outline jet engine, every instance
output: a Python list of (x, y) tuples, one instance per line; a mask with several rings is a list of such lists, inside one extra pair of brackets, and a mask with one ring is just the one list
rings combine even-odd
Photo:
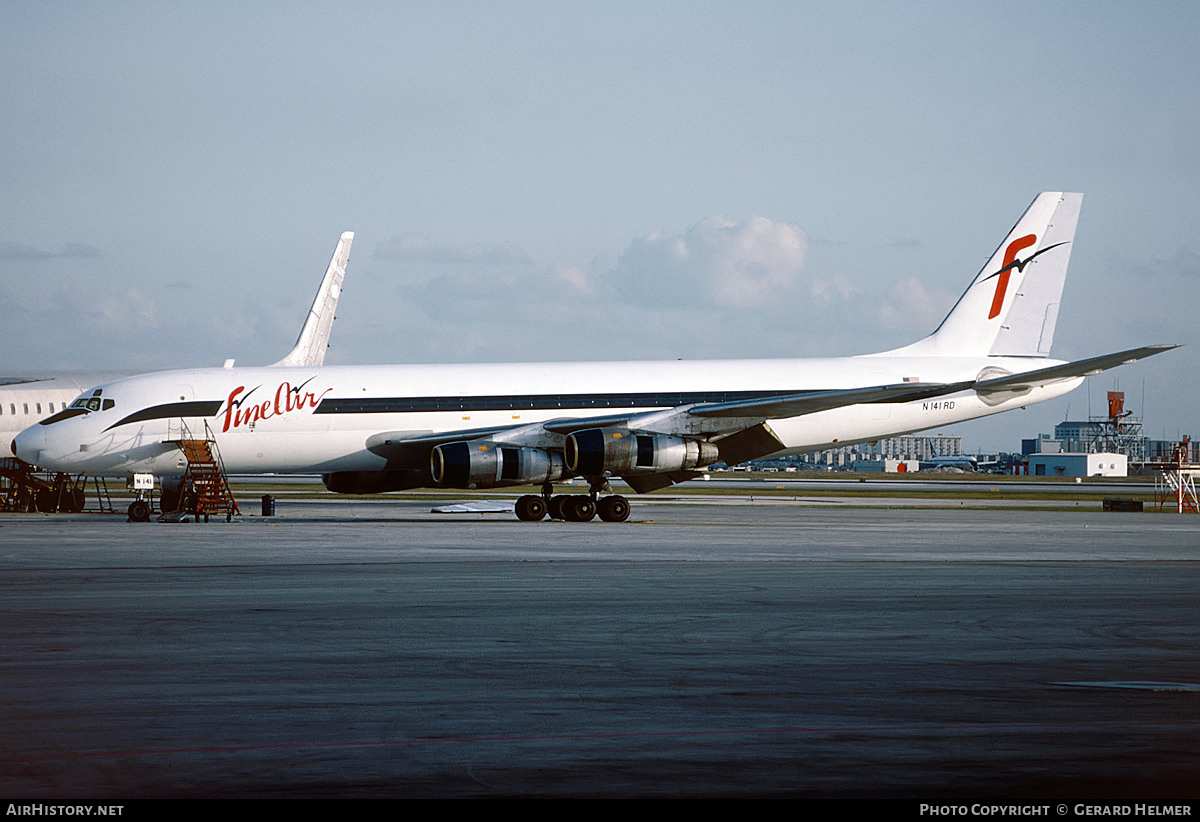
[(564, 449), (566, 468), (570, 473), (585, 476), (600, 476), (607, 471), (619, 476), (630, 474), (660, 473), (687, 470), (712, 464), (720, 459), (718, 448), (714, 443), (670, 435), (634, 431), (616, 427), (579, 430), (567, 436)]
[(381, 493), (427, 487), (429, 480), (428, 472), (422, 470), (408, 469), (394, 470), (366, 471), (342, 471), (322, 474), (322, 482), (328, 490), (335, 493), (360, 495)]
[(441, 444), (432, 449), (431, 470), (433, 480), (440, 486), (458, 488), (487, 488), (540, 483), (560, 479), (563, 475), (563, 459), (559, 454), (536, 448), (506, 445), (490, 441), (476, 440)]

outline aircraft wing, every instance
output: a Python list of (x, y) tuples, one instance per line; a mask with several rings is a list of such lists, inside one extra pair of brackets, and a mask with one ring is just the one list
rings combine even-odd
[[(848, 389), (801, 392), (748, 399), (691, 404), (648, 411), (589, 416), (452, 431), (396, 431), (376, 433), (367, 440), (367, 448), (396, 466), (426, 466), (434, 448), (454, 442), (488, 442), (561, 452), (568, 436), (590, 429), (623, 428), (636, 431), (707, 440), (716, 444), (724, 461), (733, 464), (774, 453), (786, 447), (769, 425), (769, 420), (796, 417), (855, 405), (908, 402), (973, 390), (995, 403), (1046, 384), (1089, 375), (1172, 349), (1174, 345), (1149, 346), (1030, 371), (948, 383), (907, 382)], [(640, 491), (661, 487), (693, 477), (696, 472), (678, 471), (624, 478)]]
[[(517, 424), (450, 431), (395, 431), (378, 433), (368, 439), (367, 448), (376, 454), (386, 455), (394, 449), (430, 448), (447, 442), (486, 439), (525, 445), (537, 445), (536, 440), (551, 435), (563, 436), (583, 429), (624, 425), (634, 427), (652, 426), (654, 430), (669, 433), (675, 426), (669, 421), (677, 417), (737, 418), (729, 424), (718, 426), (713, 430), (725, 431), (754, 425), (747, 419), (762, 420), (797, 416), (855, 404), (909, 401), (952, 393), (970, 388), (971, 382), (954, 383), (906, 383), (841, 390), (804, 392), (749, 400), (697, 404), (653, 411), (552, 419), (544, 422)], [(689, 434), (698, 426), (687, 425)]]
[[(785, 447), (766, 423), (770, 419), (798, 416), (858, 404), (911, 401), (958, 392), (970, 388), (971, 382), (950, 383), (903, 383), (851, 389), (803, 392), (752, 399), (685, 405), (652, 411), (553, 419), (549, 421), (451, 431), (401, 431), (381, 432), (370, 437), (366, 444), (368, 450), (387, 459), (394, 465), (421, 466), (427, 464), (433, 448), (453, 442), (484, 441), (561, 451), (567, 436), (586, 429), (621, 427), (667, 434), (711, 438), (720, 443), (722, 455), (732, 464), (778, 451)], [(688, 478), (681, 474), (663, 474), (665, 485)]]
[(429, 450), (438, 445), (450, 442), (489, 439), (501, 442), (525, 445), (536, 445), (540, 439), (559, 437), (557, 444), (561, 446), (561, 437), (580, 429), (624, 424), (633, 418), (633, 413), (575, 418), (559, 418), (543, 422), (514, 424), (447, 431), (400, 431), (382, 432), (371, 436), (366, 443), (367, 449), (382, 456), (390, 456), (397, 452), (419, 449)]
[(799, 416), (859, 404), (890, 403), (911, 401), (954, 393), (971, 387), (971, 381), (953, 383), (902, 383), (851, 389), (799, 393), (777, 397), (695, 405), (687, 410), (690, 415), (698, 417), (726, 417), (774, 419)]

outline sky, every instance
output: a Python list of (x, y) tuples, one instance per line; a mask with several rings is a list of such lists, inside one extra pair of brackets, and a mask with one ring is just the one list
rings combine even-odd
[(0, 373), (93, 369), (136, 371), (273, 362), (289, 350), (341, 231), (357, 232), (327, 364), (836, 356), (893, 349), (932, 332), (1038, 191), (1085, 193), (1052, 355), (1071, 360), (1159, 342), (1186, 347), (1097, 376), (1059, 400), (938, 431), (963, 435), (967, 452), (1011, 451), (1063, 419), (1103, 414), (1106, 390), (1121, 390), (1153, 439), (1200, 433), (1200, 300), (1200, 59), (1200, 5), (1192, 2), (571, 2), (0, 2)]

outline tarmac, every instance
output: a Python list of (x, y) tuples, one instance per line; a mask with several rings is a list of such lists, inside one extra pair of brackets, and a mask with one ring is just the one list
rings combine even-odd
[(1174, 514), (815, 506), (743, 499), (717, 504), (636, 501), (628, 523), (520, 523), (509, 514), (432, 514), (430, 501), (281, 500), (274, 515), (202, 524), (134, 524), (104, 515), (0, 515), (0, 797), (48, 800), (165, 797), (879, 797), (917, 800), (1194, 800), (1200, 780), (1200, 517)]

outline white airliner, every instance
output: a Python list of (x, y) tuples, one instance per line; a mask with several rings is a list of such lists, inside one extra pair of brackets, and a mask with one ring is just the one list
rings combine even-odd
[(12, 452), (12, 443), (18, 433), (40, 420), (65, 408), (87, 387), (128, 375), (120, 372), (72, 372), (40, 375), (17, 375), (0, 377), (0, 455)]
[[(361, 494), (426, 487), (479, 488), (539, 484), (542, 492), (518, 498), (516, 512), (523, 521), (543, 518), (625, 520), (630, 506), (622, 495), (601, 496), (609, 477), (619, 477), (640, 494), (686, 480), (717, 460), (732, 464), (772, 454), (812, 451), (935, 427), (1010, 410), (1059, 396), (1081, 384), (1083, 377), (1175, 347), (1151, 346), (1066, 364), (1048, 358), (1082, 196), (1051, 191), (1038, 196), (935, 332), (910, 346), (877, 354), (826, 359), (240, 368), (164, 372), (118, 380), (85, 392), (69, 408), (20, 434), (15, 445), (20, 458), (56, 470), (103, 475), (177, 473), (183, 464), (179, 445), (181, 419), (194, 431), (210, 428), (229, 474), (320, 472), (330, 491)], [(553, 495), (553, 482), (579, 476), (590, 484), (589, 494)]]
[[(61, 412), (87, 388), (129, 375), (111, 372), (79, 372), (0, 378), (0, 449), (0, 453), (15, 453), (13, 442), (18, 433), (48, 416)], [(276, 366), (318, 366), (323, 363), (344, 278), (353, 236), (351, 231), (341, 235), (294, 347)]]

